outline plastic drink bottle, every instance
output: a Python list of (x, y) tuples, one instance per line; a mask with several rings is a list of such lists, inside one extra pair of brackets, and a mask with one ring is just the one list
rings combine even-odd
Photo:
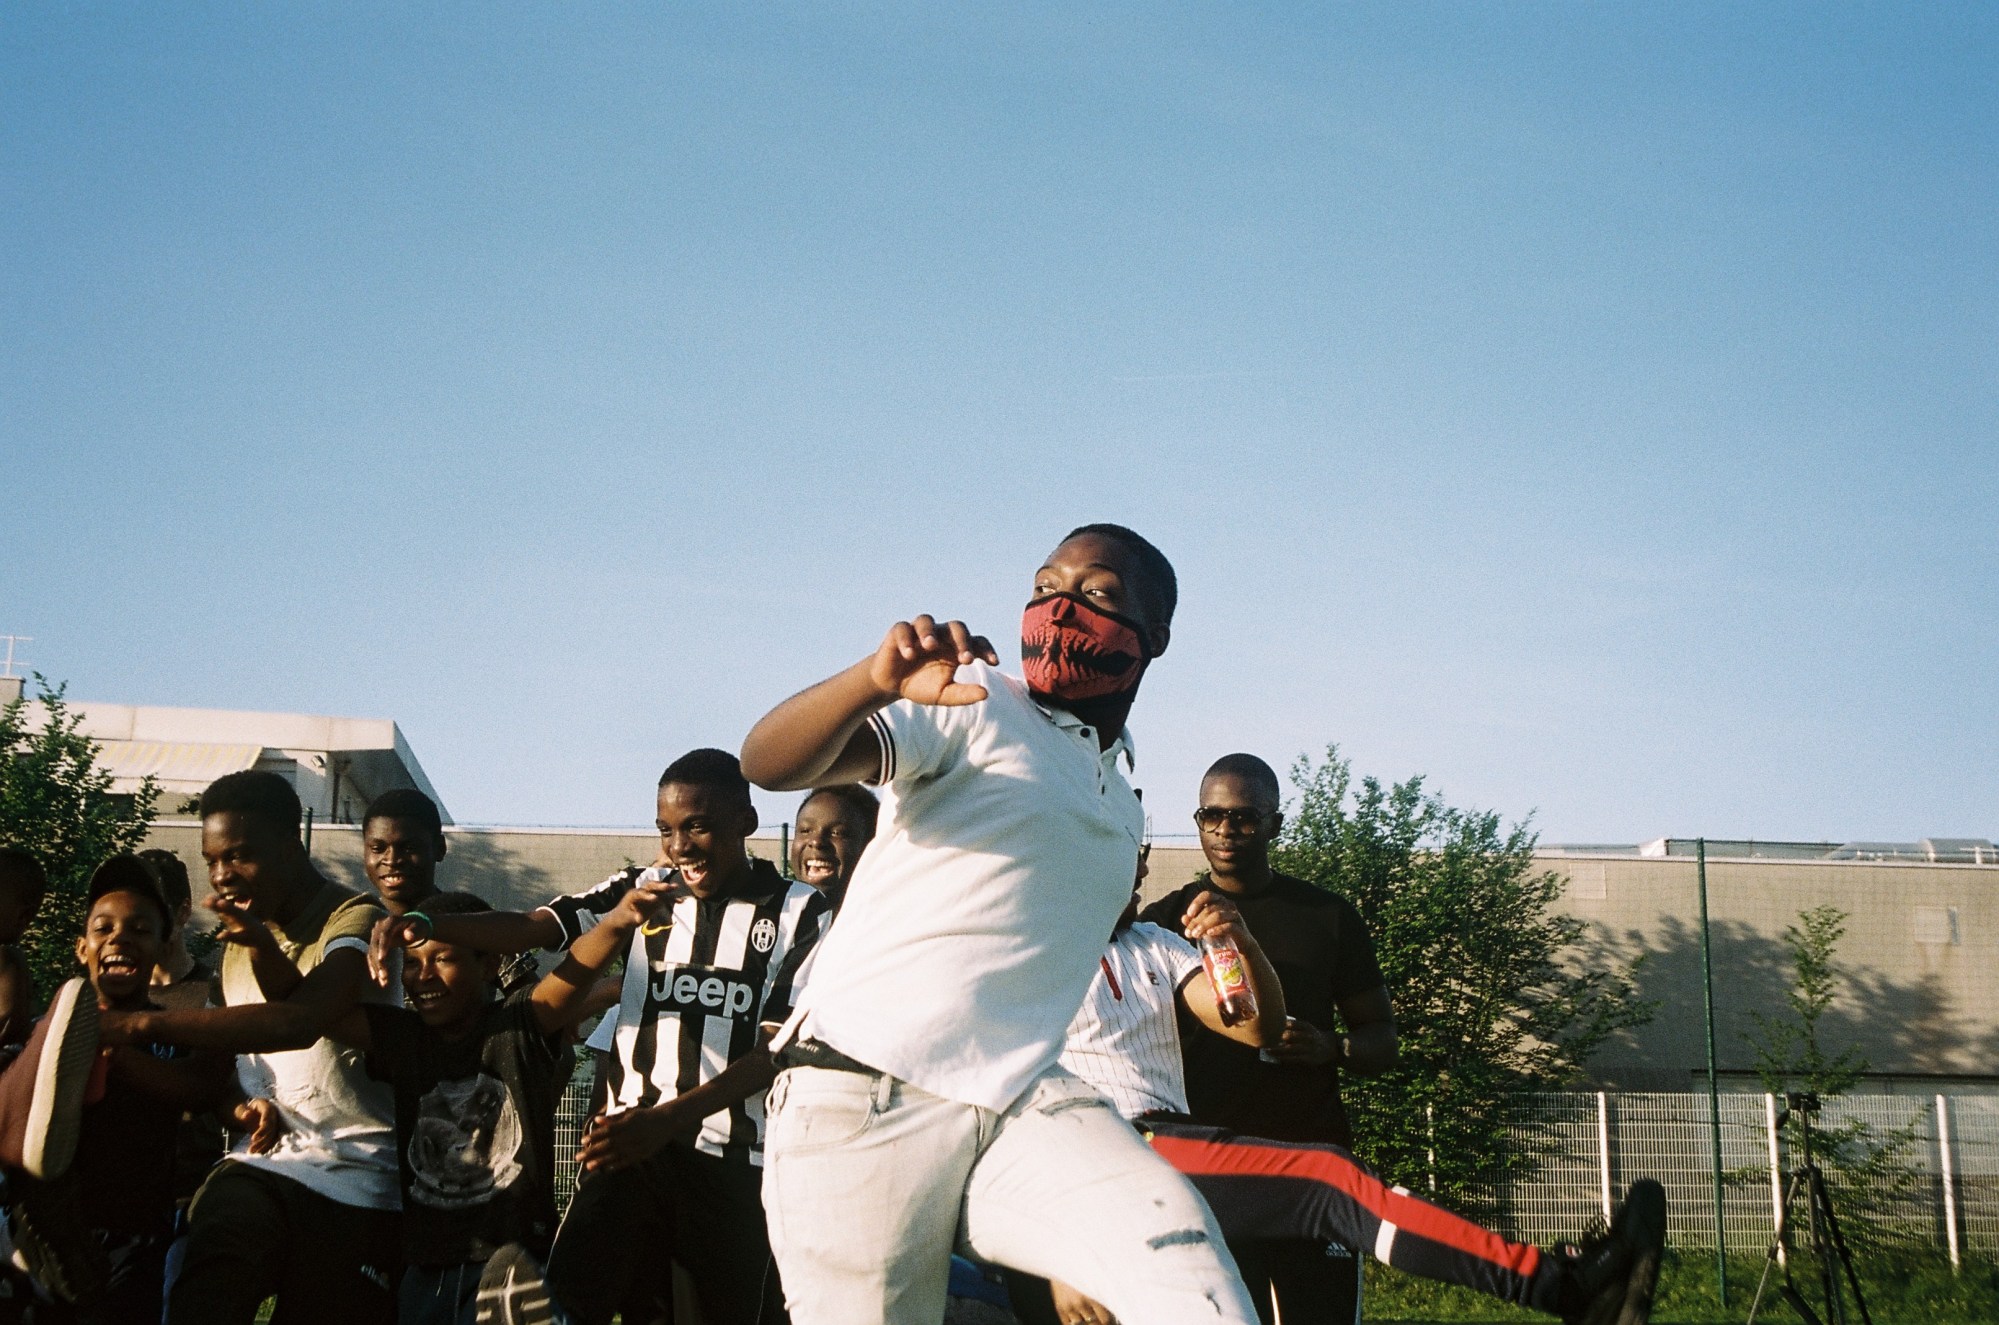
[(1202, 960), (1215, 994), (1221, 1017), (1225, 1025), (1234, 1026), (1251, 1020), (1257, 1016), (1257, 1001), (1249, 982), (1246, 962), (1241, 952), (1233, 943), (1205, 935), (1199, 943)]

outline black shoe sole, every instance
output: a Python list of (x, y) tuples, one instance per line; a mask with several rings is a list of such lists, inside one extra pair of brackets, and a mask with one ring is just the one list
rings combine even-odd
[(1654, 1303), (1666, 1228), (1666, 1199), (1662, 1186), (1653, 1179), (1640, 1179), (1626, 1191), (1620, 1236), (1630, 1247), (1632, 1256), (1622, 1304), (1614, 1325), (1647, 1325)]

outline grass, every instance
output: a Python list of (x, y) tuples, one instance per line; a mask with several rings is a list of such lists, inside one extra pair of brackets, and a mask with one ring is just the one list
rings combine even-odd
[[(1896, 1253), (1860, 1261), (1862, 1284), (1875, 1325), (1986, 1325), (1999, 1320), (1999, 1262), (1966, 1261), (1961, 1274), (1953, 1274), (1945, 1256)], [(1465, 1290), (1427, 1282), (1368, 1263), (1364, 1316), (1371, 1322), (1422, 1322), (1426, 1325), (1511, 1325), (1550, 1320), (1541, 1314), (1501, 1304)], [(1729, 1307), (1723, 1310), (1716, 1286), (1713, 1255), (1667, 1250), (1653, 1320), (1660, 1325), (1720, 1325), (1744, 1322), (1763, 1264), (1762, 1257), (1729, 1257)], [(1758, 1319), (1789, 1325), (1800, 1318), (1775, 1292), (1781, 1274), (1775, 1270)], [(1817, 1311), (1815, 1279), (1805, 1293)], [(1801, 1285), (1811, 1272), (1802, 1261), (1798, 1266)]]

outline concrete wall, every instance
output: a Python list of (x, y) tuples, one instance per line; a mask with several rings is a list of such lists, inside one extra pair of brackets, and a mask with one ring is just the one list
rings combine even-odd
[[(1872, 1063), (1876, 1091), (1999, 1086), (1999, 867), (1783, 860), (1710, 860), (1708, 867), (1719, 1064), (1724, 1087), (1751, 1087), (1753, 1011), (1779, 1012), (1789, 976), (1781, 935), (1802, 910), (1828, 902), (1851, 914), (1840, 960), (1851, 974), (1846, 995), (1824, 1023), (1831, 1046), (1858, 1045)], [(1573, 857), (1549, 854), (1538, 863), (1570, 878), (1565, 908), (1592, 925), (1585, 960), (1625, 961), (1642, 953), (1640, 991), (1660, 1004), (1653, 1022), (1605, 1050), (1594, 1065), (1595, 1085), (1631, 1090), (1686, 1090), (1705, 1080), (1696, 865), (1683, 858)], [(450, 850), (439, 876), (445, 887), (475, 891), (500, 907), (529, 908), (558, 893), (584, 888), (630, 862), (650, 863), (658, 838), (645, 830), (447, 828)], [(357, 827), (321, 824), (313, 830), (313, 856), (336, 879), (363, 888)], [(1156, 846), (1144, 894), (1149, 899), (1187, 883), (1205, 864), (1197, 848)], [(156, 825), (150, 842), (180, 853), (202, 893), (197, 824), (184, 821)], [(752, 852), (776, 861), (780, 844), (775, 836), (751, 839)]]

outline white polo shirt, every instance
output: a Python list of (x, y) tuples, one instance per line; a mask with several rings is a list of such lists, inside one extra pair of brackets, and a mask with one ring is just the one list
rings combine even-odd
[(1041, 708), (1021, 682), (981, 662), (961, 668), (958, 679), (987, 687), (986, 701), (947, 709), (898, 701), (869, 719), (884, 756), (876, 781), (884, 790), (880, 829), (855, 868), (838, 920), (822, 940), (798, 1009), (777, 1042), (805, 1035), (934, 1094), (999, 1112), (1060, 1057), (1065, 1030), (1083, 1000), (1118, 915), (1130, 896), (1144, 821), (1140, 801), (1116, 765), (1131, 755), (1128, 732), (1103, 751), (1096, 730), (1065, 710)]
[(1101, 955), (1098, 970), (1081, 1007), (1068, 1028), (1061, 1065), (1097, 1089), (1128, 1119), (1157, 1111), (1188, 1113), (1177, 1006), (1180, 989), (1204, 968), (1198, 950), (1185, 939), (1158, 925), (1139, 921), (1118, 932)]

